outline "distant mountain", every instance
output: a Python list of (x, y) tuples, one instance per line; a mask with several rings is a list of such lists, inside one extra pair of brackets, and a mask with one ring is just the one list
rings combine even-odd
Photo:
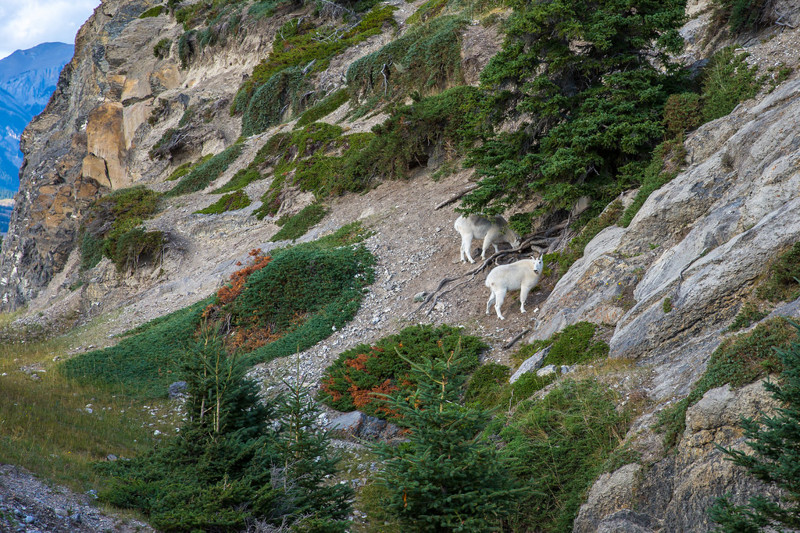
[(13, 96), (18, 105), (29, 112), (32, 118), (43, 110), (55, 88), (60, 72), (65, 64), (72, 58), (74, 51), (74, 45), (62, 43), (44, 43), (27, 50), (18, 50), (0, 61), (0, 87)]
[[(18, 171), (22, 161), (22, 155), (19, 149), (20, 136), (29, 122), (45, 108), (56, 86), (60, 72), (65, 64), (71, 60), (75, 46), (63, 43), (44, 43), (27, 50), (18, 50), (0, 61), (0, 199), (12, 197), (19, 187)], [(7, 228), (7, 218), (0, 215), (0, 233), (5, 232)]]

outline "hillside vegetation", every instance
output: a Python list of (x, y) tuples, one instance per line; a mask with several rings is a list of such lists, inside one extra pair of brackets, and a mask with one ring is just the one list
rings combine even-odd
[[(791, 218), (794, 151), (737, 131), (792, 105), (791, 70), (761, 68), (735, 42), (776, 22), (762, 2), (712, 0), (702, 15), (710, 18), (704, 61), (689, 64), (681, 31), (687, 21), (685, 0), (524, 1), (520, 0), (430, 0), (390, 4), (371, 0), (262, 0), (166, 1), (112, 0), (116, 35), (143, 36), (144, 77), (109, 43), (103, 129), (91, 118), (70, 139), (81, 178), (52, 187), (54, 206), (32, 231), (62, 227), (42, 267), (6, 273), (26, 291), (42, 281), (45, 310), (0, 317), (0, 461), (17, 464), (83, 492), (92, 489), (109, 508), (130, 510), (161, 531), (541, 531), (642, 530), (706, 530), (714, 519), (734, 529), (745, 504), (770, 511), (759, 525), (778, 526), (797, 496), (773, 447), (751, 460), (741, 453), (742, 417), (751, 448), (774, 420), (750, 414), (773, 406), (760, 384), (765, 378), (784, 404), (796, 384), (800, 219)], [(473, 267), (458, 263), (448, 206), (460, 213), (504, 214), (523, 238), (520, 248)], [(523, 316), (513, 290), (505, 323), (483, 315), (487, 269), (522, 254), (543, 254), (546, 268)], [(722, 449), (757, 475), (769, 466), (786, 494), (719, 465)], [(2, 254), (34, 260), (39, 250), (13, 233)], [(358, 425), (333, 433), (326, 424), (341, 413), (359, 410)], [(103, 151), (116, 112), (123, 149)], [(754, 116), (741, 103), (756, 97), (774, 99)], [(713, 482), (694, 479), (711, 464), (720, 472)], [(19, 525), (0, 508), (0, 528)], [(123, 168), (124, 187), (111, 180), (115, 165)], [(761, 151), (788, 158), (761, 163)], [(103, 171), (108, 185), (89, 175)]]

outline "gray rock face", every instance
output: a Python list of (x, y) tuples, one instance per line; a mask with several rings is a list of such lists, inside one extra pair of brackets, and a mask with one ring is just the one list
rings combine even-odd
[(344, 414), (332, 420), (328, 424), (328, 429), (343, 436), (366, 440), (390, 440), (400, 435), (400, 429), (395, 425), (375, 417), (369, 416), (359, 411), (353, 411)]
[(717, 498), (730, 493), (736, 504), (743, 504), (752, 496), (758, 494), (777, 495), (774, 491), (757, 482), (741, 468), (732, 464), (717, 446), (745, 449), (740, 422), (741, 417), (752, 417), (771, 412), (777, 405), (763, 386), (763, 380), (733, 391), (728, 385), (708, 391), (687, 413), (685, 431), (675, 451), (648, 465), (629, 464), (610, 474), (604, 474), (596, 481), (579, 513), (573, 531), (661, 531), (666, 532), (707, 531), (711, 528), (707, 511)]
[(534, 355), (524, 361), (509, 379), (509, 383), (514, 383), (524, 374), (538, 370), (541, 366), (545, 357), (549, 353), (551, 346), (535, 353)]

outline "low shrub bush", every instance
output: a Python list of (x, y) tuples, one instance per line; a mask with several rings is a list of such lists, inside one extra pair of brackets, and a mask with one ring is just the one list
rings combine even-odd
[(587, 381), (566, 381), (540, 400), (520, 403), (511, 418), (498, 420), (496, 426), (506, 425), (499, 431), (508, 453), (515, 461), (515, 476), (530, 487), (530, 496), (520, 504), (517, 512), (510, 517), (510, 530), (517, 531), (563, 532), (572, 530), (573, 522), (588, 489), (603, 469), (605, 462), (619, 443), (619, 436), (626, 433), (631, 417), (629, 413), (617, 411), (615, 392), (598, 383)]
[(771, 302), (786, 301), (792, 301), (800, 297), (800, 242), (794, 244), (791, 248), (781, 255), (777, 259), (769, 268), (769, 273), (767, 279), (758, 288), (756, 292), (759, 297)]
[(294, 240), (302, 236), (312, 227), (321, 221), (327, 212), (324, 206), (317, 204), (310, 204), (296, 214), (288, 217), (283, 217), (276, 222), (282, 228), (269, 240), (276, 242), (283, 240)]
[(242, 150), (242, 145), (239, 143), (235, 143), (223, 151), (198, 165), (192, 169), (189, 173), (182, 177), (178, 183), (170, 190), (165, 193), (165, 197), (173, 197), (198, 191), (203, 189), (220, 176), (239, 156)]
[(211, 205), (203, 209), (196, 211), (195, 214), (220, 214), (224, 212), (242, 209), (252, 204), (247, 194), (242, 191), (237, 191), (225, 195)]
[(392, 413), (386, 407), (386, 399), (380, 395), (400, 391), (413, 391), (417, 384), (411, 379), (409, 362), (420, 362), (426, 359), (436, 359), (449, 356), (460, 344), (461, 354), (466, 360), (464, 372), (470, 372), (478, 366), (478, 354), (487, 347), (476, 337), (466, 336), (457, 328), (446, 326), (433, 327), (428, 325), (407, 327), (399, 333), (379, 340), (375, 345), (361, 345), (346, 351), (324, 372), (319, 397), (320, 401), (339, 411), (360, 410), (368, 414), (382, 418), (391, 417)]

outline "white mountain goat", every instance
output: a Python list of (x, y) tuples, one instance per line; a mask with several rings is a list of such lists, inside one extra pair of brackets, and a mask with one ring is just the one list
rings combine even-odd
[(467, 217), (459, 216), (454, 223), (454, 227), (461, 235), (460, 261), (465, 261), (465, 254), (470, 263), (474, 263), (470, 250), (473, 239), (483, 239), (481, 258), (485, 260), (485, 254), (490, 244), (494, 246), (495, 252), (499, 251), (496, 243), (501, 242), (510, 243), (514, 248), (520, 245), (520, 239), (503, 217), (498, 215), (490, 219), (474, 214)]
[(525, 313), (525, 301), (531, 289), (537, 285), (543, 271), (543, 254), (540, 253), (539, 258), (522, 260), (510, 264), (497, 266), (487, 276), (485, 283), (491, 292), (486, 308), (486, 314), (489, 314), (490, 305), (495, 301), (495, 310), (500, 320), (505, 320), (500, 310), (508, 290), (521, 290), (520, 296), (521, 312)]

